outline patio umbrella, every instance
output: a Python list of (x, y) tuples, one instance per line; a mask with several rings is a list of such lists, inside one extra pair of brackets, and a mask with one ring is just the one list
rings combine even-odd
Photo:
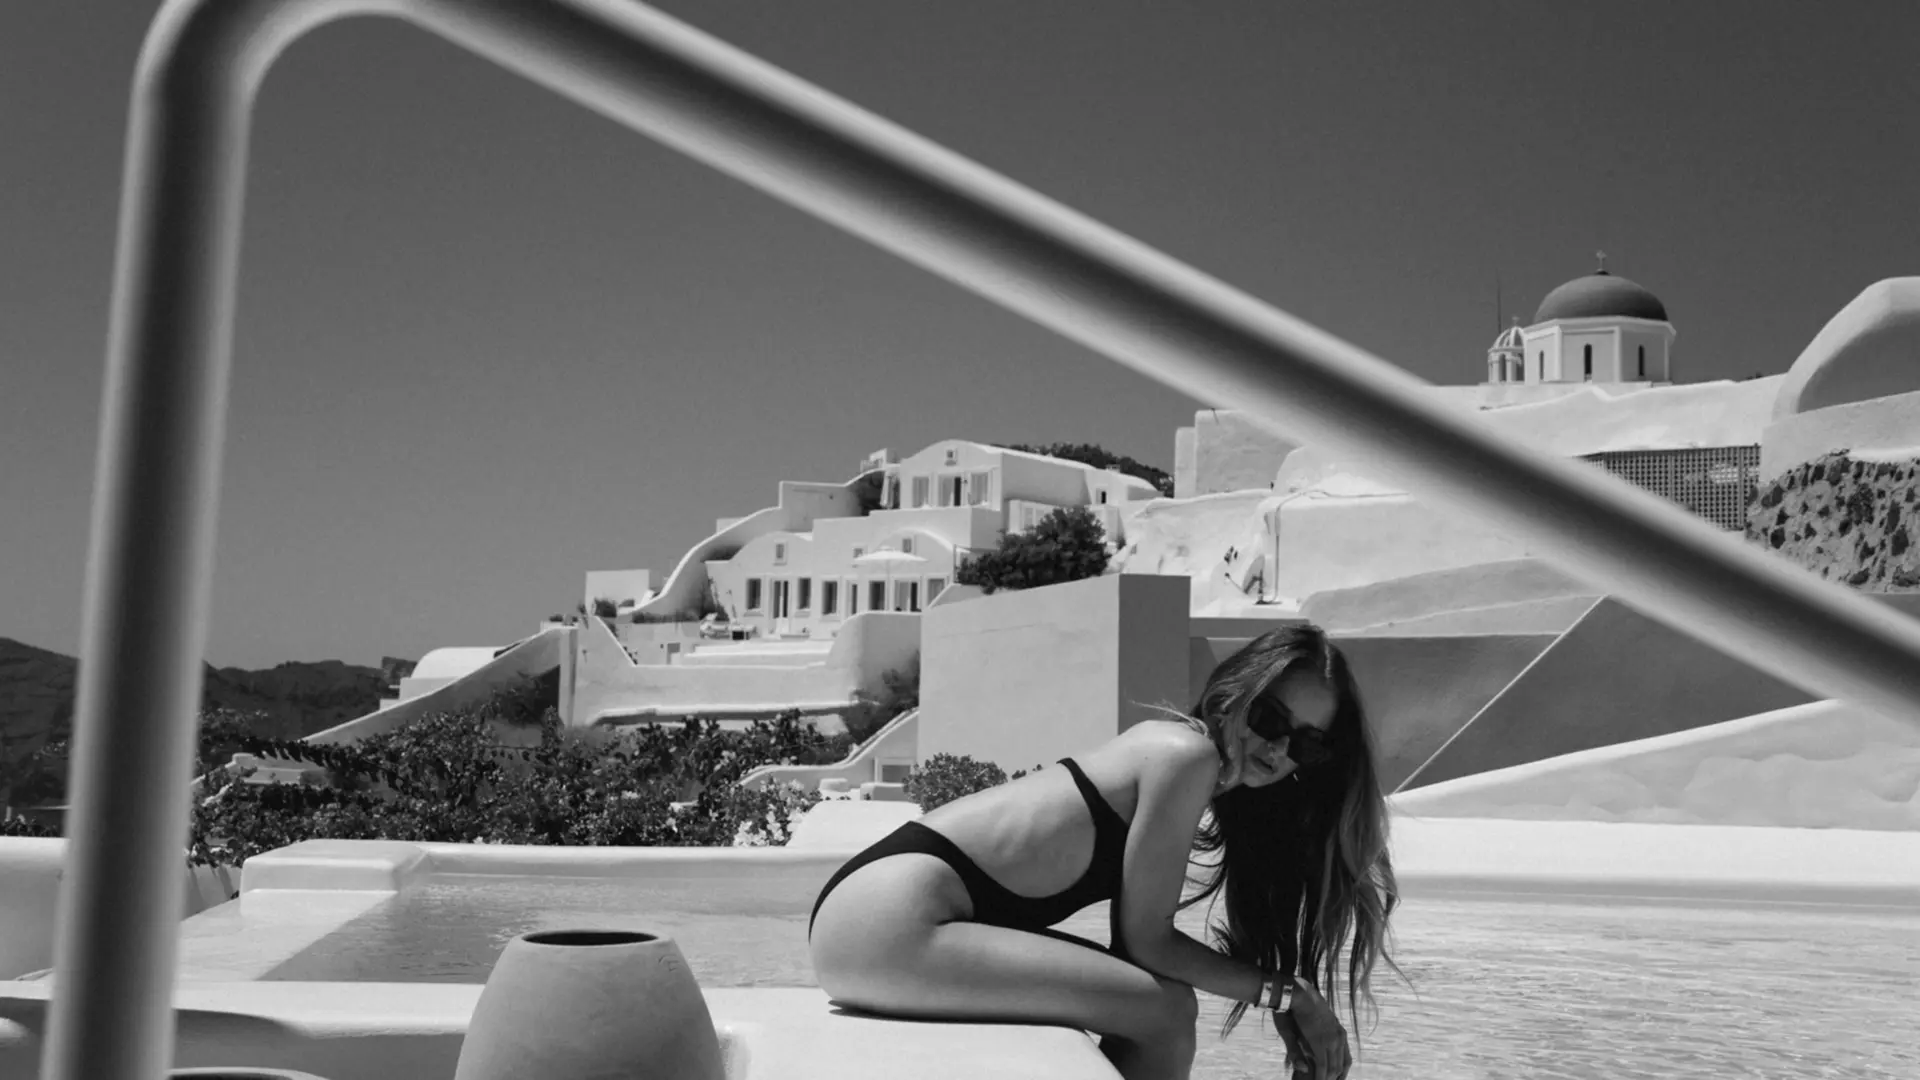
[(894, 549), (883, 548), (852, 559), (853, 564), (865, 567), (880, 565), (885, 568), (885, 578), (888, 583), (888, 592), (891, 596), (890, 581), (892, 568), (897, 565), (913, 563), (926, 563), (926, 558)]

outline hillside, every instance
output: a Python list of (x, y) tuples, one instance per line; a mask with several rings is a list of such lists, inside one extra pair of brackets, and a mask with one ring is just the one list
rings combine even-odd
[[(262, 670), (205, 667), (202, 706), (260, 714), (259, 735), (285, 739), (298, 738), (373, 711), (395, 681), (412, 670), (412, 661), (387, 659), (379, 669), (336, 661), (290, 662)], [(70, 735), (78, 659), (9, 639), (0, 637), (0, 768), (52, 740)]]

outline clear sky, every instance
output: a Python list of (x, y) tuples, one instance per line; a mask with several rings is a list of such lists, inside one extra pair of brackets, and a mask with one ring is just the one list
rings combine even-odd
[[(714, 522), (771, 504), (779, 479), (844, 480), (870, 450), (912, 451), (940, 438), (1090, 442), (1171, 469), (1173, 434), (1198, 404), (402, 24), (362, 19), (326, 28), (294, 47), (264, 87), (254, 139), (208, 660), (222, 666), (418, 655), (438, 645), (506, 644), (580, 598), (585, 570), (648, 567), (661, 577)], [(1810, 5), (1739, 0), (1413, 3), (1091, 0), (666, 0), (665, 10), (1438, 382), (1477, 381), (1496, 321), (1496, 277), (1508, 312), (1529, 315), (1547, 289), (1594, 268), (1593, 252), (1664, 299), (1677, 327), (1676, 368), (1682, 382), (1783, 371), (1828, 317), (1873, 280), (1919, 272), (1920, 6), (1906, 0)], [(0, 5), (0, 635), (76, 653), (127, 85), (151, 4), (134, 0), (8, 0)]]

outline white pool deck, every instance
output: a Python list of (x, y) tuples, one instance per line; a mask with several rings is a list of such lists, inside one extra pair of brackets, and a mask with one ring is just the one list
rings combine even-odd
[[(482, 987), (458, 984), (232, 982), (178, 986), (176, 1068), (250, 1065), (300, 1070), (333, 1080), (442, 1080), (453, 1076), (462, 1040)], [(979, 1024), (914, 1024), (840, 1013), (818, 989), (707, 989), (704, 994), (729, 1057), (728, 1080), (899, 1080), (903, 1078), (1110, 1079), (1116, 1075), (1087, 1035), (1061, 1028)], [(49, 982), (0, 983), (0, 1080), (35, 1079)]]
[[(333, 1080), (437, 1080), (450, 1077), (479, 985), (258, 982), (289, 957), (418, 881), (442, 874), (680, 879), (781, 878), (822, 882), (846, 858), (913, 811), (896, 803), (824, 803), (801, 844), (783, 848), (571, 848), (311, 840), (256, 857), (244, 867), (240, 898), (188, 918), (181, 925), (178, 1065), (267, 1065), (305, 1070)], [(1920, 832), (1414, 817), (1399, 812), (1393, 819), (1394, 858), (1404, 896), (1594, 897), (1730, 904), (1795, 903), (1920, 909)], [(817, 989), (713, 989), (705, 992), (717, 1025), (734, 1050), (732, 1080), (997, 1077), (1110, 1078), (1113, 1072), (1084, 1033), (1051, 1027), (916, 1023), (843, 1014)], [(50, 979), (0, 981), (0, 1080), (37, 1077), (38, 1041)]]

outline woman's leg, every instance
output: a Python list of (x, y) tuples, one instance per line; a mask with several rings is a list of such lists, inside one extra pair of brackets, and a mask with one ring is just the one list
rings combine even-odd
[(1126, 1080), (1185, 1080), (1195, 1051), (1196, 999), (1190, 986), (1155, 975), (1106, 952), (1057, 937), (951, 919), (958, 875), (932, 855), (901, 854), (864, 866), (841, 882), (821, 905), (810, 941), (817, 979), (834, 1000), (863, 1010), (913, 1018), (1053, 1023), (1103, 1035), (1100, 1047)]

